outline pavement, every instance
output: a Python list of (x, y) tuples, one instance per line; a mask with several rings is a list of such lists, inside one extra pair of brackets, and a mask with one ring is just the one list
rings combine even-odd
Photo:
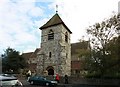
[(60, 83), (56, 86), (59, 87), (73, 87), (73, 85), (71, 84), (60, 84)]

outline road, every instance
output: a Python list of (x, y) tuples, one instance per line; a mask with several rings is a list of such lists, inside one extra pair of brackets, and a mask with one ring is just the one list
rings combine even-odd
[[(120, 87), (118, 86), (99, 86), (101, 85), (97, 86), (88, 85), (82, 84), (78, 84), (80, 83), (76, 84), (63, 84), (59, 83), (57, 87)], [(46, 87), (44, 86), (34, 85), (30, 85), (29, 82), (28, 83), (26, 79), (22, 79), (24, 80), (19, 80), (23, 83), (23, 87)]]
[[(28, 83), (26, 79), (21, 79), (23, 80), (19, 80), (23, 83), (23, 87), (46, 87), (44, 86), (34, 85), (30, 85), (29, 81)], [(58, 86), (56, 87), (74, 87), (70, 84), (60, 84), (62, 83), (58, 84)], [(79, 87), (81, 87), (80, 85)]]
[(43, 87), (45, 86), (34, 85), (30, 85), (29, 81), (28, 83), (27, 80), (23, 79), (25, 80), (19, 80), (23, 83), (23, 87)]
[[(59, 83), (57, 87), (97, 87), (95, 86), (82, 85), (80, 83), (79, 85), (77, 84), (78, 85), (74, 84), (75, 85), (71, 84), (63, 84)], [(27, 80), (23, 79), (25, 80), (19, 80), (23, 83), (23, 87), (46, 87), (44, 86), (34, 85), (30, 85), (28, 81), (27, 83)]]

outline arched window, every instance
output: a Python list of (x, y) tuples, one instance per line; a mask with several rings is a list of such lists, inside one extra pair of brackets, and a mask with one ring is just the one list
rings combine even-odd
[(51, 29), (48, 34), (48, 40), (50, 40), (54, 39), (54, 33), (52, 29)]
[(66, 31), (65, 36), (65, 41), (68, 42), (68, 33)]

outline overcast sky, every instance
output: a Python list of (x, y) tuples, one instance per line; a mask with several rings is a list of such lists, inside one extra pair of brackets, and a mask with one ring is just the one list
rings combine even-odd
[(40, 29), (39, 31), (39, 27), (40, 27), (50, 19), (56, 12), (56, 5), (58, 5), (58, 13), (62, 19), (71, 31), (73, 32), (71, 36), (71, 43), (79, 42), (77, 41), (82, 38), (83, 35), (87, 36), (86, 35), (86, 28), (92, 25), (105, 19), (110, 17), (113, 13), (113, 12), (117, 13), (118, 11), (118, 1), (120, 0), (0, 0), (0, 54), (8, 47), (14, 48), (15, 49), (21, 52), (27, 52), (34, 51), (35, 49), (40, 47), (41, 37), (40, 39), (41, 33)]

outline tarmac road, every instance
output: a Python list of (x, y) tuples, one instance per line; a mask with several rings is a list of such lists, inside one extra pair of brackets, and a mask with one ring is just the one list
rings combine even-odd
[[(91, 86), (78, 84), (77, 85), (75, 84), (63, 84), (59, 83), (57, 87), (97, 87), (95, 86)], [(27, 80), (19, 80), (23, 83), (23, 87), (44, 87), (46, 86), (34, 85), (30, 85), (29, 81), (28, 83)]]
[[(82, 84), (77, 83), (79, 84), (63, 84), (59, 83), (57, 87), (120, 87), (118, 86), (99, 86), (101, 85), (95, 86)], [(23, 83), (23, 87), (45, 87), (47, 86), (34, 85), (30, 85), (29, 81), (28, 83), (26, 79), (22, 79), (24, 80), (19, 80)]]
[[(23, 87), (46, 87), (46, 86), (34, 85), (30, 85), (29, 81), (28, 83), (26, 79), (22, 79), (24, 80), (19, 80), (23, 83)], [(58, 86), (56, 87), (74, 87), (70, 84), (65, 84), (67, 85), (63, 84), (58, 84)]]
[(19, 80), (23, 83), (23, 87), (43, 87), (45, 86), (34, 85), (30, 85), (29, 81), (28, 83), (27, 80)]

